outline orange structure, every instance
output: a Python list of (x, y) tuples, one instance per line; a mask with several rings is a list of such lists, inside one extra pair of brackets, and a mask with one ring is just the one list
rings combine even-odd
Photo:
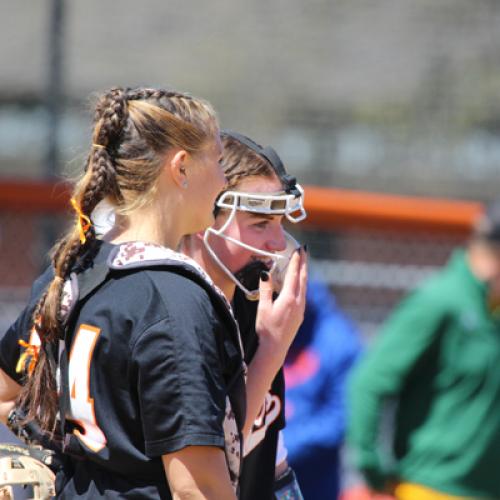
[[(440, 199), (374, 193), (336, 188), (324, 188), (313, 186), (305, 186), (305, 205), (309, 216), (303, 224), (305, 228), (310, 227), (327, 230), (352, 224), (403, 229), (414, 229), (418, 227), (427, 229), (467, 231), (482, 210), (482, 204), (478, 202)], [(0, 210), (22, 212), (61, 213), (69, 209), (68, 201), (70, 190), (69, 184), (64, 182), (4, 180), (0, 182)]]

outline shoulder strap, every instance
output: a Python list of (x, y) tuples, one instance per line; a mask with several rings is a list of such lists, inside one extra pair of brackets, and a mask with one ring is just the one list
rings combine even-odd
[(69, 399), (69, 388), (66, 382), (69, 376), (68, 367), (69, 360), (67, 335), (73, 326), (82, 302), (106, 282), (110, 274), (110, 270), (107, 264), (104, 262), (95, 265), (78, 274), (73, 275), (76, 280), (78, 293), (73, 306), (66, 321), (66, 325), (64, 342), (59, 357), (59, 362), (61, 377), (59, 405), (61, 435), (63, 436), (62, 443), (63, 452), (77, 459), (83, 459), (85, 455), (83, 448), (68, 426), (66, 420), (66, 415), (69, 409), (70, 404)]
[(81, 301), (85, 299), (104, 283), (107, 279), (110, 272), (109, 266), (105, 263), (100, 263), (78, 275), (77, 274), (79, 292), (78, 296), (78, 300)]

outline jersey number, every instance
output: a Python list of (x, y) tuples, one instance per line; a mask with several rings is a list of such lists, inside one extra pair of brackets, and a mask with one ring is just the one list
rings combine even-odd
[(78, 330), (74, 339), (69, 358), (70, 413), (69, 418), (77, 423), (85, 432), (74, 431), (77, 437), (89, 448), (93, 451), (97, 452), (104, 448), (107, 442), (105, 436), (97, 424), (95, 416), (94, 405), (94, 401), (90, 394), (90, 371), (92, 356), (96, 343), (100, 333), (100, 329), (89, 325), (82, 324)]

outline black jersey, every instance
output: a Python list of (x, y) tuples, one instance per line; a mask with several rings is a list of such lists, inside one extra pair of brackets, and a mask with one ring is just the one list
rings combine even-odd
[[(245, 443), (245, 452), (242, 471), (240, 478), (240, 500), (269, 500), (274, 499), (274, 485), (277, 447), (279, 431), (285, 427), (284, 403), (285, 399), (285, 388), (283, 371), (281, 368), (272, 383), (271, 390), (267, 393), (265, 402)], [(233, 306), (240, 328), (245, 354), (245, 361), (249, 364), (254, 355), (258, 346), (258, 336), (255, 329), (256, 312), (258, 303), (254, 301), (249, 301), (237, 287), (234, 298)]]
[[(234, 456), (228, 456), (228, 443), (237, 442), (239, 436), (228, 401), (228, 386), (241, 372), (242, 362), (235, 325), (222, 299), (190, 261), (161, 247), (135, 243), (117, 247), (103, 243), (95, 260), (97, 264), (108, 258), (111, 272), (98, 288), (77, 302), (70, 317), (65, 347), (67, 366), (61, 375), (68, 397), (67, 416), (78, 425), (75, 432), (83, 453), (82, 460), (73, 460), (71, 471), (65, 470), (59, 493), (60, 498), (171, 498), (160, 456), (193, 445), (209, 445), (225, 449), (232, 480), (239, 471), (235, 469)], [(7, 333), (0, 345), (0, 367), (16, 379), (16, 343), (30, 310), (29, 306), (25, 313)], [(64, 285), (69, 309), (78, 280), (73, 279)]]

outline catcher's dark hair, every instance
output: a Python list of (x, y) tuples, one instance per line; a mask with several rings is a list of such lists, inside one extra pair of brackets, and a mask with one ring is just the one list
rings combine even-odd
[(282, 183), (283, 187), (287, 192), (291, 192), (295, 189), (296, 183), (296, 178), (287, 173), (282, 161), (280, 157), (274, 149), (270, 146), (263, 147), (248, 137), (240, 133), (228, 130), (224, 130), (222, 133), (223, 136), (229, 137), (235, 140), (266, 160)]
[(36, 420), (43, 430), (54, 432), (58, 403), (54, 365), (51, 361), (51, 351), (63, 335), (64, 313), (62, 306), (64, 284), (75, 264), (83, 254), (92, 249), (96, 236), (92, 224), (82, 224), (82, 220), (88, 221), (93, 210), (100, 201), (109, 197), (120, 213), (128, 213), (149, 203), (154, 195), (166, 152), (173, 147), (179, 147), (193, 154), (201, 150), (218, 132), (218, 122), (213, 108), (205, 101), (183, 93), (169, 90), (145, 88), (132, 89), (112, 88), (99, 97), (95, 106), (94, 124), (91, 149), (82, 176), (75, 185), (72, 197), (77, 216), (74, 226), (61, 238), (52, 251), (53, 279), (37, 304), (32, 317), (32, 327), (40, 337), (41, 343), (38, 359), (33, 372), (26, 379), (20, 394), (18, 403), (27, 409), (27, 420)]
[(221, 131), (221, 140), (223, 147), (223, 153), (221, 163), (226, 179), (226, 184), (223, 192), (235, 189), (244, 178), (264, 176), (265, 177), (271, 177), (275, 174), (272, 166), (268, 159), (258, 153), (258, 146), (255, 142), (255, 148), (250, 147), (247, 142), (242, 142), (241, 137), (245, 137), (228, 131)]
[[(244, 179), (254, 177), (265, 177), (269, 178), (273, 177), (275, 173), (271, 164), (268, 159), (261, 155), (256, 148), (250, 147), (246, 142), (242, 142), (239, 135), (229, 131), (221, 131), (221, 140), (223, 147), (223, 151), (221, 163), (226, 179), (226, 184), (223, 191), (219, 195), (220, 197), (225, 191), (235, 190)], [(220, 209), (214, 206), (214, 215), (216, 216)], [(261, 146), (254, 143), (257, 148)]]

